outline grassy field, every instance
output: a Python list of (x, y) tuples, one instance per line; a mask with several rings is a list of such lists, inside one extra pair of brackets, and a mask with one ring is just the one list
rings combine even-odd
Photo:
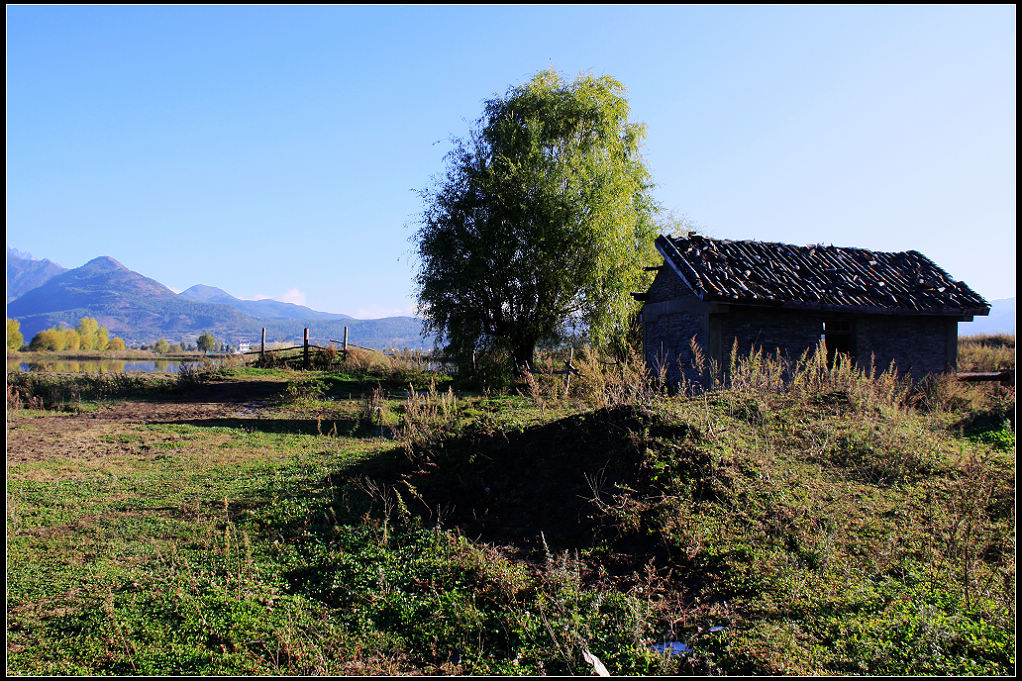
[(1014, 388), (938, 381), (913, 388), (893, 378), (807, 364), (794, 381), (781, 385), (770, 362), (753, 357), (738, 365), (728, 388), (698, 395), (668, 396), (638, 380), (635, 363), (608, 368), (585, 355), (567, 396), (560, 375), (536, 373), (507, 395), (454, 392), (449, 381), (418, 368), (311, 372), (233, 368), (162, 377), (76, 379), (8, 374), (7, 478), (8, 674), (589, 674), (593, 654), (614, 674), (1014, 674), (1015, 494)]
[(1015, 369), (1015, 339), (1014, 334), (997, 334), (995, 335), (983, 335), (967, 336), (959, 339), (958, 367), (960, 371), (993, 371)]

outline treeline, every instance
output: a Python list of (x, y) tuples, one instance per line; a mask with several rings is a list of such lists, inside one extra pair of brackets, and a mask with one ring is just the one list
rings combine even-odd
[(178, 343), (171, 343), (165, 339), (158, 339), (150, 348), (144, 345), (139, 349), (148, 349), (157, 354), (180, 353), (189, 350), (195, 350), (194, 346), (188, 346)]
[[(126, 349), (125, 341), (118, 337), (110, 337), (108, 329), (99, 325), (96, 319), (83, 316), (75, 327), (54, 327), (40, 331), (32, 339), (28, 345), (29, 351), (122, 351)], [(7, 349), (12, 350), (20, 350), (23, 346), (24, 340), (20, 331), (20, 324), (15, 320), (7, 319)]]
[[(115, 352), (129, 349), (124, 340), (118, 337), (111, 337), (108, 329), (99, 325), (96, 319), (83, 316), (75, 327), (57, 326), (41, 331), (35, 335), (26, 347), (18, 320), (7, 318), (7, 350), (16, 352), (21, 350), (63, 352), (87, 351), (100, 352), (108, 351)], [(196, 344), (172, 343), (162, 338), (151, 344), (133, 345), (131, 349), (149, 351), (158, 354), (174, 354), (199, 350), (208, 352), (220, 349), (227, 352), (230, 348), (222, 343), (217, 343), (211, 334), (207, 332), (201, 336)]]

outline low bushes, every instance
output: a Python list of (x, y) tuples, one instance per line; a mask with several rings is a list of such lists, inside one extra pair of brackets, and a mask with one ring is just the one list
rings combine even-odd
[(54, 374), (43, 372), (7, 372), (7, 400), (8, 408), (70, 409), (79, 407), (82, 402), (133, 397), (137, 398), (165, 393), (175, 388), (177, 384), (174, 380), (165, 376), (141, 373), (69, 374)]

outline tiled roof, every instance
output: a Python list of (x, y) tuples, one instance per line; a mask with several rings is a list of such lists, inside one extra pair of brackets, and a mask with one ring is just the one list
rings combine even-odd
[(706, 301), (782, 306), (792, 308), (894, 313), (982, 315), (989, 314), (989, 304), (963, 282), (957, 281), (918, 251), (891, 253), (822, 245), (800, 246), (752, 241), (717, 240), (694, 235), (677, 238), (659, 236), (655, 245), (672, 268), (700, 298)]

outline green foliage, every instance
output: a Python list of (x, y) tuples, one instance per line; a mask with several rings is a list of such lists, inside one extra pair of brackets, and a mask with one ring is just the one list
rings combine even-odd
[(76, 330), (68, 328), (57, 328), (55, 327), (38, 332), (33, 338), (29, 346), (29, 350), (40, 351), (54, 351), (77, 350), (81, 347), (81, 340), (79, 335)]
[(1011, 421), (1006, 418), (1000, 423), (999, 427), (984, 430), (981, 428), (973, 430), (969, 437), (979, 442), (989, 444), (1001, 451), (1007, 452), (1015, 450), (1015, 428)]
[(34, 336), (29, 346), (30, 351), (73, 351), (82, 350), (103, 351), (108, 349), (109, 341), (109, 332), (105, 327), (101, 327), (95, 319), (88, 317), (82, 317), (75, 328), (63, 327), (55, 327), (41, 331)]
[(545, 71), (501, 97), (488, 101), (476, 129), (450, 153), (446, 177), (422, 194), (428, 205), (417, 234), (420, 265), (417, 280), (419, 301), (428, 327), (448, 339), (450, 349), (469, 367), (474, 350), (485, 349), (507, 351), (518, 365), (531, 362), (536, 343), (564, 338), (573, 324), (586, 329), (593, 342), (602, 343), (624, 336), (636, 305), (629, 293), (649, 285), (643, 267), (653, 261), (654, 211), (649, 174), (638, 152), (645, 127), (627, 121), (629, 111), (622, 84), (609, 77), (581, 76), (570, 84), (554, 71)]
[(199, 351), (206, 352), (211, 352), (216, 348), (217, 342), (213, 335), (207, 331), (197, 338), (197, 347)]
[(116, 373), (57, 375), (44, 372), (18, 372), (7, 373), (9, 405), (13, 396), (17, 405), (51, 409), (78, 409), (82, 401), (117, 399), (132, 397), (136, 398), (164, 394), (175, 385), (165, 377), (144, 373)]
[(16, 320), (7, 318), (7, 349), (15, 351), (19, 351), (24, 343), (24, 338), (20, 331), (20, 323)]
[(285, 388), (280, 394), (279, 400), (282, 405), (294, 408), (311, 408), (315, 403), (324, 399), (328, 389), (326, 382), (319, 379), (304, 376), (297, 379), (289, 380)]
[(161, 338), (157, 340), (153, 347), (153, 351), (160, 354), (167, 354), (170, 350), (170, 345), (167, 340)]
[(178, 366), (177, 385), (182, 388), (190, 388), (227, 378), (234, 372), (235, 367), (228, 361), (220, 360), (221, 361), (206, 359), (200, 362), (183, 362)]
[(80, 345), (81, 349), (90, 350), (103, 350), (107, 349), (108, 339), (109, 333), (107, 329), (99, 325), (98, 321), (90, 317), (82, 317), (75, 329), (80, 339)]

